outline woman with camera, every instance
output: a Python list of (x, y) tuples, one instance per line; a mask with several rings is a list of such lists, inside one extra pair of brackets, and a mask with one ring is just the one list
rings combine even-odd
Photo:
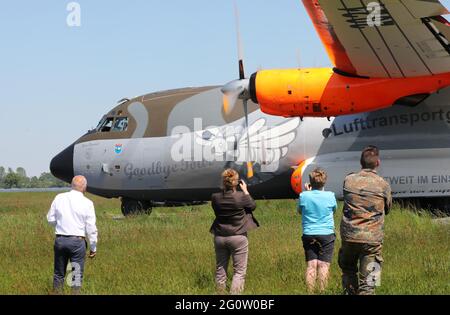
[[(232, 258), (234, 273), (230, 292), (233, 294), (241, 294), (244, 288), (248, 257), (248, 243), (247, 232), (258, 227), (259, 224), (252, 214), (256, 207), (255, 202), (250, 195), (247, 189), (247, 185), (243, 180), (239, 180), (239, 175), (235, 170), (229, 169), (222, 173), (223, 191), (212, 195), (212, 207), (215, 213), (216, 218), (210, 230), (214, 237), (214, 242), (216, 257), (216, 285), (219, 293), (225, 293), (226, 289), (227, 275), (227, 271), (230, 258)], [(243, 190), (238, 192), (238, 186)]]

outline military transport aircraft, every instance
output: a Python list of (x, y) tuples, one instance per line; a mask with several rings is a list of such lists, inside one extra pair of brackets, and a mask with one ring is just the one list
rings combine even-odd
[[(212, 193), (220, 190), (220, 173), (224, 168), (233, 167), (248, 178), (252, 195), (258, 199), (294, 198), (300, 191), (309, 171), (319, 165), (328, 171), (330, 179), (327, 188), (342, 197), (342, 181), (345, 175), (359, 168), (359, 155), (362, 148), (370, 144), (379, 146), (383, 152), (381, 174), (392, 185), (394, 196), (398, 198), (450, 196), (450, 175), (444, 166), (450, 162), (450, 87), (450, 35), (449, 23), (441, 16), (448, 13), (438, 0), (331, 1), (325, 0), (302, 0), (335, 66), (331, 69), (261, 70), (246, 80), (241, 49), (239, 55), (239, 79), (220, 87), (189, 88), (149, 94), (131, 99), (124, 99), (101, 119), (97, 127), (83, 136), (53, 159), (50, 168), (55, 177), (68, 181), (76, 174), (85, 175), (89, 183), (88, 192), (109, 198), (122, 198), (122, 213), (149, 212), (153, 206), (190, 204), (209, 200)], [(370, 19), (374, 12), (380, 13), (378, 21)]]

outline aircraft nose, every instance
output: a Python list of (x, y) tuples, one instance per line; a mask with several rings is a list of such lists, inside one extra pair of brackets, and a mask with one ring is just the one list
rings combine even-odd
[(53, 175), (58, 178), (66, 182), (70, 183), (74, 176), (73, 157), (74, 159), (74, 144), (73, 144), (61, 152), (53, 158), (50, 164), (50, 170)]

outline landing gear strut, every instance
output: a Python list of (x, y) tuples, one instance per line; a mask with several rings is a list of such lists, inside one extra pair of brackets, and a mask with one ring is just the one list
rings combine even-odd
[(136, 200), (128, 198), (122, 198), (121, 209), (123, 215), (126, 216), (142, 214), (145, 214), (150, 215), (152, 212), (152, 206), (150, 201), (146, 201)]

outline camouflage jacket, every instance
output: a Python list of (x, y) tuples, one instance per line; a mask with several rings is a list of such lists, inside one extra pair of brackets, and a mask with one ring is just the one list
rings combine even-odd
[(392, 204), (391, 190), (390, 185), (373, 170), (365, 169), (357, 173), (353, 173), (347, 176), (344, 182), (343, 192), (344, 194), (344, 214), (342, 219), (340, 228), (342, 240), (350, 242), (365, 243), (382, 243), (384, 234), (384, 220), (385, 214), (388, 214)]

